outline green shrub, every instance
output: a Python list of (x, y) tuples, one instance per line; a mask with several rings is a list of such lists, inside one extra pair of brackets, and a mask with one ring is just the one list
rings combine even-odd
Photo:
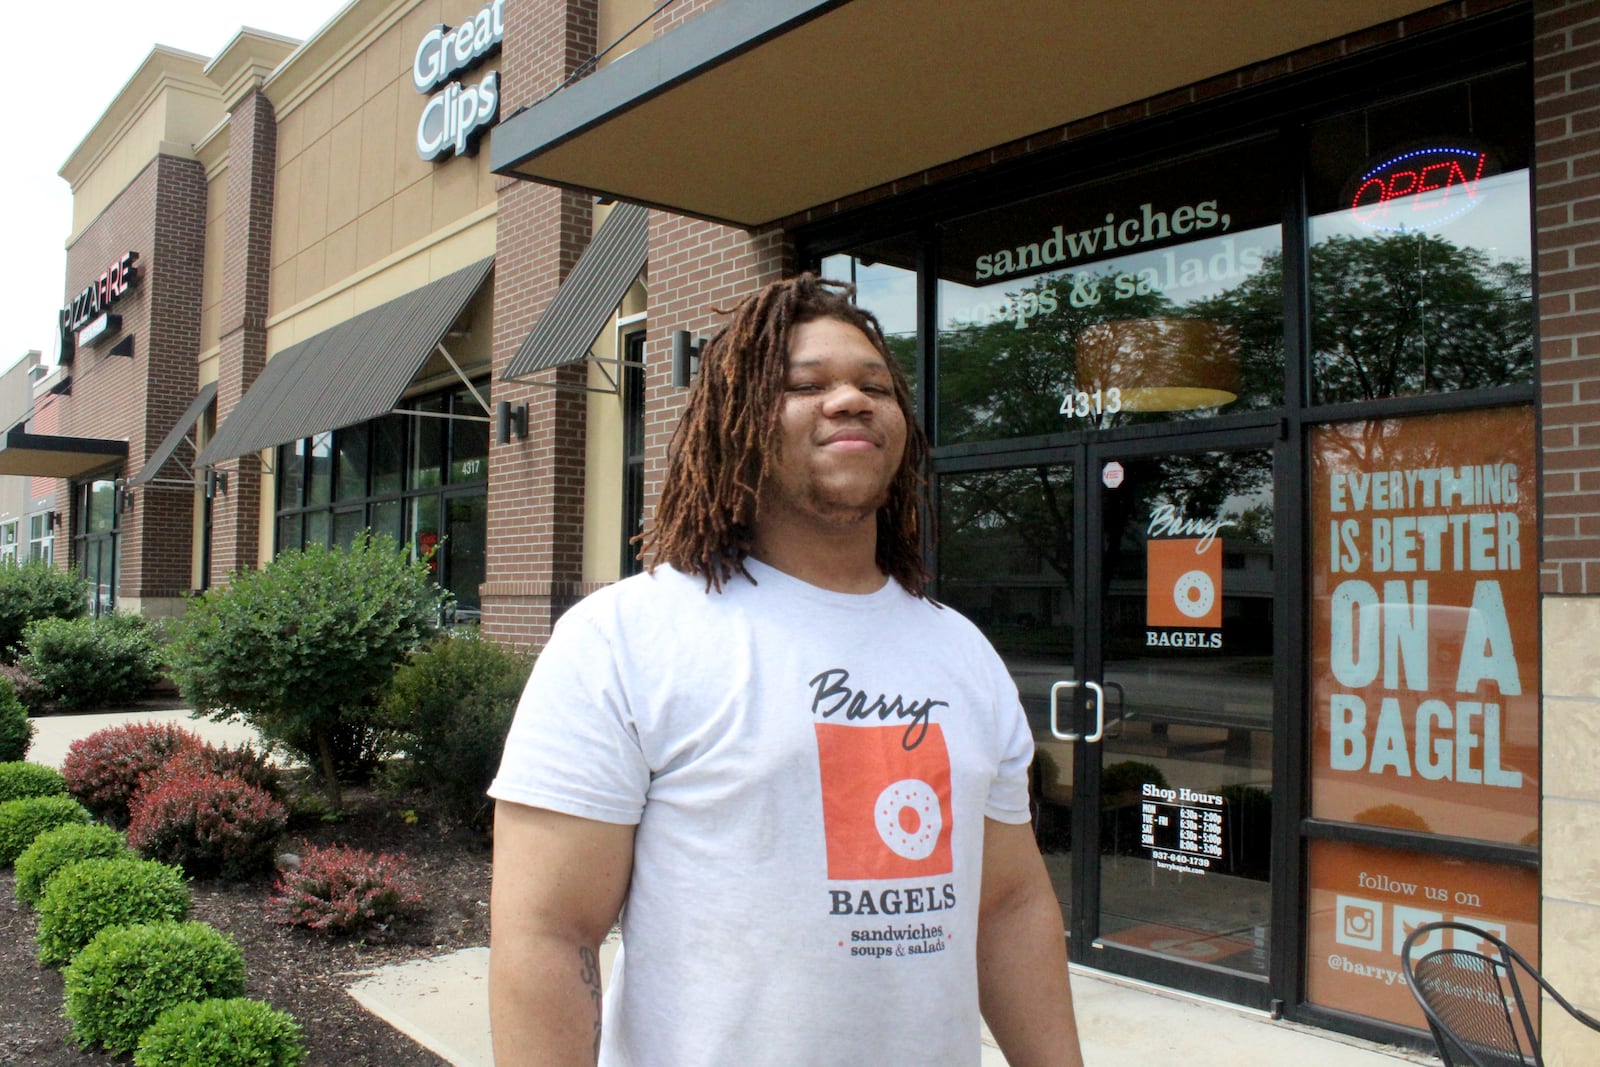
[(141, 1037), (133, 1060), (137, 1067), (297, 1067), (305, 1057), (300, 1027), (289, 1014), (275, 1010), (265, 1002), (244, 998), (214, 999), (177, 1005), (164, 1011)]
[(15, 660), (18, 651), (15, 647), (22, 639), (23, 630), (29, 622), (46, 618), (76, 618), (86, 613), (88, 584), (79, 576), (63, 572), (44, 562), (33, 561), (19, 565), (0, 565), (0, 657), (9, 663)]
[(197, 767), (187, 767), (174, 774), (156, 776), (134, 796), (128, 830), (128, 842), (146, 857), (181, 866), (192, 877), (246, 878), (271, 869), (274, 847), (287, 823), (286, 809), (265, 791), (235, 776), (214, 774)]
[(100, 931), (113, 926), (181, 920), (187, 917), (191, 898), (182, 871), (164, 864), (130, 857), (82, 860), (61, 869), (47, 882), (38, 904), (37, 942), (39, 963), (49, 966), (65, 965)]
[(533, 663), (533, 656), (517, 654), (486, 638), (452, 633), (416, 655), (397, 672), (383, 705), (386, 722), (397, 731), (397, 744), (408, 756), (393, 772), (398, 784), (426, 789), (442, 813), (479, 828), (486, 826), (492, 809), (486, 793), (497, 770), (512, 717)]
[(43, 619), (29, 623), (22, 632), (25, 649), (18, 661), (57, 702), (69, 708), (129, 703), (146, 693), (159, 674), (159, 656), (149, 624), (139, 615), (113, 613), (99, 618)]
[(245, 968), (242, 954), (233, 940), (207, 924), (196, 922), (156, 922), (103, 929), (80, 951), (64, 971), (65, 1003), (63, 1013), (72, 1024), (72, 1036), (83, 1048), (98, 1044), (114, 1053), (133, 1052), (143, 1033), (167, 1010), (184, 1003), (240, 996), (244, 991)]
[(74, 863), (88, 859), (113, 858), (133, 855), (121, 833), (103, 824), (69, 824), (45, 832), (37, 836), (15, 862), (15, 896), (24, 906), (35, 907), (39, 903), (46, 885), (57, 872)]
[(391, 538), (363, 536), (347, 548), (284, 551), (260, 570), (242, 572), (192, 601), (184, 617), (172, 625), (166, 656), (170, 674), (191, 706), (220, 720), (241, 717), (267, 739), (284, 745), (317, 771), (333, 805), (342, 807), (339, 780), (373, 769), (385, 745), (375, 702), (399, 663), (429, 636), (443, 597), (422, 560), (410, 560)]
[(0, 802), (0, 867), (10, 866), (40, 833), (71, 823), (88, 823), (91, 817), (89, 812), (70, 796), (29, 797)]
[(59, 771), (46, 765), (20, 761), (0, 762), (0, 802), (31, 797), (62, 795), (67, 793), (65, 780)]
[(35, 730), (26, 707), (16, 696), (9, 680), (0, 677), (0, 762), (10, 762), (22, 760), (30, 747)]

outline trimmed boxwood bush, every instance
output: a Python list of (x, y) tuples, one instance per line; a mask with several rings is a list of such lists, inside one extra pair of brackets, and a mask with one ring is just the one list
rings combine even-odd
[(19, 902), (30, 907), (37, 906), (47, 883), (61, 869), (83, 860), (134, 855), (120, 832), (100, 824), (69, 824), (41, 833), (16, 860), (14, 893)]
[(405, 857), (373, 853), (340, 845), (327, 848), (308, 847), (297, 870), (286, 871), (280, 876), (276, 895), (268, 901), (268, 914), (279, 923), (338, 933), (350, 933), (370, 923), (384, 922), (415, 911), (422, 903), (420, 887), (409, 871)]
[(305, 1057), (300, 1028), (293, 1018), (262, 1001), (239, 997), (186, 1003), (165, 1010), (142, 1035), (133, 1061), (139, 1067), (297, 1067)]
[(24, 758), (32, 742), (35, 728), (28, 715), (28, 710), (17, 697), (10, 681), (0, 677), (0, 762), (20, 761)]
[(58, 771), (45, 765), (18, 760), (0, 763), (0, 802), (31, 797), (65, 795), (67, 791), (64, 778)]
[(181, 871), (172, 866), (131, 857), (81, 860), (58, 871), (45, 886), (38, 905), (37, 945), (39, 963), (56, 967), (67, 963), (97, 934), (108, 927), (186, 919), (190, 906), (188, 887)]
[(10, 866), (40, 833), (70, 823), (89, 823), (91, 814), (70, 796), (27, 797), (0, 803), (0, 867)]
[(100, 818), (116, 826), (126, 826), (129, 816), (129, 805), (145, 776), (169, 764), (182, 753), (202, 750), (204, 744), (197, 735), (172, 723), (136, 722), (105, 728), (70, 744), (62, 769), (69, 792)]
[(242, 954), (232, 939), (207, 924), (196, 922), (159, 922), (106, 928), (97, 934), (75, 957), (63, 973), (65, 992), (64, 1015), (73, 1023), (72, 1037), (83, 1047), (99, 1044), (115, 1054), (134, 1051), (142, 1034), (168, 1009), (187, 1002), (240, 996), (244, 991), (245, 968)]
[(75, 618), (85, 614), (87, 599), (87, 582), (81, 577), (58, 570), (50, 564), (39, 560), (25, 563), (0, 565), (0, 657), (8, 663), (14, 661), (19, 650), (14, 647), (21, 639), (26, 623), (43, 618)]
[(235, 776), (213, 774), (189, 765), (173, 773), (154, 776), (133, 798), (128, 834), (129, 843), (144, 856), (181, 866), (192, 877), (246, 878), (271, 868), (274, 847), (287, 823), (287, 810), (265, 791)]
[(159, 655), (149, 624), (141, 615), (112, 613), (98, 618), (42, 619), (29, 623), (22, 632), (25, 649), (18, 661), (57, 702), (69, 708), (124, 704), (143, 696), (159, 675)]
[(487, 827), (492, 808), (486, 792), (497, 770), (516, 705), (532, 667), (533, 656), (515, 653), (491, 640), (465, 634), (452, 634), (430, 645), (398, 670), (382, 708), (408, 758), (392, 772), (398, 785), (421, 788), (430, 794), (438, 811), (478, 829)]

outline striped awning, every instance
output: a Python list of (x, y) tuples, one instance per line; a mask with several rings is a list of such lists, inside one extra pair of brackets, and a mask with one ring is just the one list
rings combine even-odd
[(494, 262), (491, 256), (389, 302), (355, 316), (273, 356), (195, 461), (198, 467), (373, 419), (391, 411), (452, 325), (458, 320), (489, 274)]
[(201, 387), (196, 396), (140, 470), (129, 482), (130, 486), (139, 486), (152, 480), (174, 455), (177, 449), (186, 439), (206, 410), (214, 400), (217, 390), (217, 382), (211, 382)]
[(648, 253), (648, 210), (638, 204), (620, 203), (611, 210), (548, 307), (501, 374), (502, 381), (516, 379), (583, 360), (645, 265)]

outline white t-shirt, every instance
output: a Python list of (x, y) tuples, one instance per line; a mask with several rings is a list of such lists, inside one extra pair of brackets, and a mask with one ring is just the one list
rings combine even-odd
[(828, 592), (749, 559), (756, 585), (736, 575), (720, 593), (667, 567), (622, 581), (586, 598), (559, 621), (524, 692), (491, 796), (610, 823), (637, 824), (632, 882), (622, 917), (622, 945), (603, 1008), (602, 1065), (950, 1065), (980, 1062), (975, 952), (984, 817), (1017, 824), (1029, 820), (1026, 778), (1034, 747), (1013, 683), (988, 641), (959, 613), (912, 597), (892, 581), (868, 596)]

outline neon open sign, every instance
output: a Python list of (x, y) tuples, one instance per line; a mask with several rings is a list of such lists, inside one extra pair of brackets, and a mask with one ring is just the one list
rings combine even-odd
[(1413, 150), (1389, 158), (1358, 178), (1349, 207), (1356, 220), (1369, 228), (1383, 230), (1417, 230), (1439, 226), (1472, 210), (1478, 204), (1478, 185), (1485, 172), (1487, 157), (1485, 152), (1473, 148), (1440, 146)]

